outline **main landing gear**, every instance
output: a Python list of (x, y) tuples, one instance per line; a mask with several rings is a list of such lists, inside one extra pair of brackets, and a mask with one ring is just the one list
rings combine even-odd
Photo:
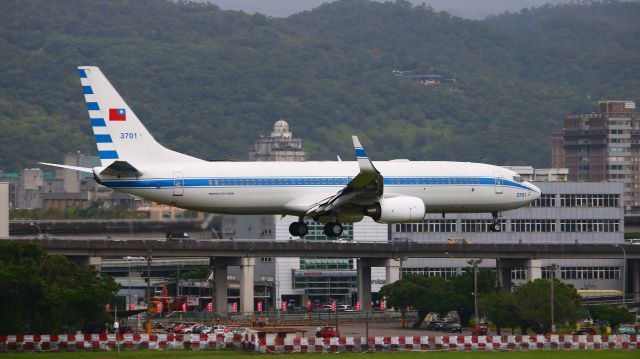
[(324, 234), (329, 237), (336, 237), (342, 234), (343, 230), (343, 225), (342, 227), (341, 223), (337, 222), (330, 222), (324, 225)]
[(502, 228), (501, 224), (498, 220), (498, 212), (493, 212), (492, 214), (493, 218), (490, 228), (492, 232), (500, 232)]
[(299, 220), (299, 221), (291, 223), (289, 227), (289, 231), (292, 236), (296, 236), (301, 237), (305, 236), (308, 232), (308, 227), (301, 216)]
[[(301, 216), (300, 219), (296, 222), (291, 223), (289, 227), (289, 233), (293, 236), (302, 237), (308, 234), (308, 227)], [(336, 237), (341, 235), (343, 231), (343, 227), (341, 223), (336, 221), (325, 224), (324, 229), (324, 234), (329, 237)]]

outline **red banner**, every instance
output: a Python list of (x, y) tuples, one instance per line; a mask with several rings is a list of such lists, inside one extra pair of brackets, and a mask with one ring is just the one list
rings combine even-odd
[(129, 304), (129, 310), (133, 311), (134, 309), (135, 311), (135, 304)]
[(162, 313), (162, 303), (156, 303), (156, 312), (158, 313)]
[(110, 310), (110, 304), (107, 303), (105, 306), (106, 313), (107, 312), (111, 311)]
[(262, 302), (260, 299), (257, 303), (257, 310), (260, 314), (262, 311)]
[(385, 310), (385, 301), (383, 300), (384, 301), (380, 301), (380, 310), (383, 311)]
[(286, 313), (287, 311), (287, 303), (286, 301), (282, 301), (282, 311)]
[(212, 304), (210, 301), (208, 304), (207, 302), (206, 311), (209, 313), (213, 312), (212, 311)]
[(359, 299), (357, 302), (356, 300), (356, 311), (358, 311), (358, 313), (361, 309), (361, 303)]
[(336, 312), (337, 306), (335, 301), (334, 300), (331, 304), (331, 308), (333, 312)]
[(187, 309), (186, 303), (183, 302), (181, 305), (181, 311), (185, 312), (187, 311), (186, 307)]
[(308, 300), (306, 306), (307, 309), (310, 310), (312, 309), (312, 304), (311, 300)]
[(236, 313), (238, 309), (237, 306), (237, 302), (233, 302), (232, 305), (232, 313)]

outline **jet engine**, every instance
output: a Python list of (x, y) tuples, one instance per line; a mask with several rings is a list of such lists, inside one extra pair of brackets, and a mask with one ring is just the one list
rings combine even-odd
[(425, 215), (425, 205), (421, 198), (406, 196), (397, 196), (399, 197), (384, 198), (373, 205), (365, 208), (365, 215), (369, 216), (377, 222), (382, 223), (397, 223), (422, 221)]

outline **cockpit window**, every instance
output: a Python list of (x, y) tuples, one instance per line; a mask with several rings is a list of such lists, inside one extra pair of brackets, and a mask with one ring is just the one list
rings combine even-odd
[(520, 176), (517, 175), (513, 177), (513, 180), (519, 183), (520, 183), (524, 182), (523, 178)]

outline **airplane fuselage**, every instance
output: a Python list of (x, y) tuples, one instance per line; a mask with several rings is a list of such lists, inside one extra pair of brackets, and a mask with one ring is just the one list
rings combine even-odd
[[(153, 165), (135, 165), (144, 175), (136, 179), (101, 178), (101, 184), (128, 193), (170, 205), (202, 211), (225, 214), (283, 214), (301, 216), (308, 211), (310, 203), (315, 203), (332, 196), (349, 182), (359, 171), (358, 163), (354, 161), (337, 162), (202, 162)], [(384, 196), (407, 196), (418, 197), (424, 201), (427, 212), (435, 213), (448, 212), (498, 212), (518, 208), (539, 197), (539, 189), (527, 182), (515, 180), (516, 173), (505, 168), (485, 164), (461, 162), (395, 160), (372, 162), (384, 178)]]

